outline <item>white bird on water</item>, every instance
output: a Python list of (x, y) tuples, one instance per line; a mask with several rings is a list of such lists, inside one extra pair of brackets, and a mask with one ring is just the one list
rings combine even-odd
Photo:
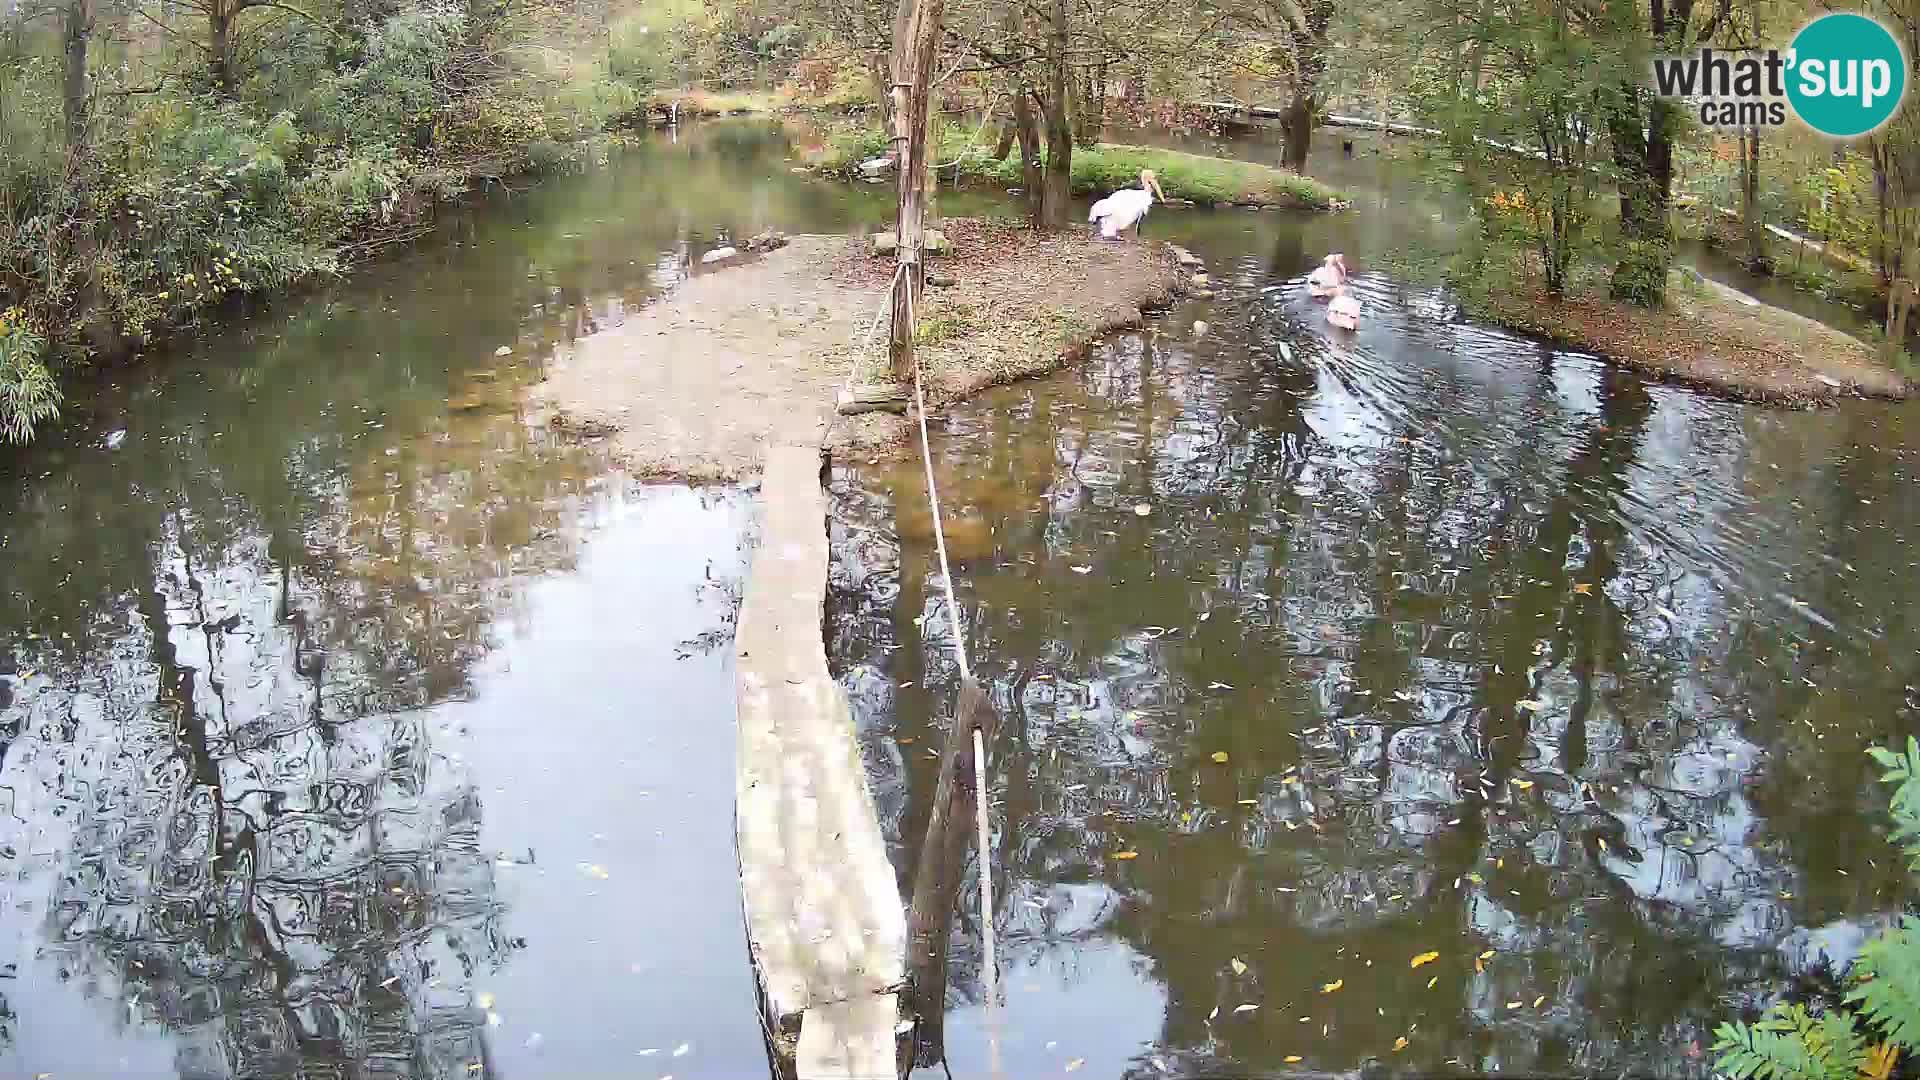
[(1327, 316), (1328, 322), (1335, 327), (1348, 330), (1358, 330), (1362, 307), (1360, 301), (1344, 283), (1337, 287), (1335, 295), (1329, 305)]
[(1094, 203), (1090, 209), (1088, 221), (1099, 225), (1101, 237), (1105, 239), (1116, 239), (1130, 227), (1136, 230), (1155, 200), (1165, 202), (1166, 198), (1152, 169), (1143, 169), (1140, 174), (1141, 187), (1122, 189)]
[(1310, 297), (1317, 298), (1330, 298), (1347, 282), (1350, 275), (1345, 263), (1343, 253), (1334, 253), (1325, 257), (1323, 264), (1308, 275), (1307, 284)]

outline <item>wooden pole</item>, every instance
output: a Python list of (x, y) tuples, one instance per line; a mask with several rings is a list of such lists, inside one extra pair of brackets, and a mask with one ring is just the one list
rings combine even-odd
[[(925, 289), (924, 242), (927, 191), (930, 82), (943, 15), (943, 0), (901, 0), (895, 23), (892, 96), (896, 106), (896, 142), (899, 195), (896, 229), (898, 263), (907, 269), (893, 292), (890, 319), (889, 357), (894, 379), (904, 385), (913, 377), (914, 355), (912, 308)], [(911, 16), (901, 18), (911, 3)], [(904, 22), (906, 35), (898, 33)]]
[[(979, 790), (974, 771), (972, 733), (977, 727), (990, 742), (997, 721), (985, 691), (971, 678), (962, 683), (955, 720), (946, 740), (933, 801), (915, 875), (908, 921), (907, 972), (909, 1006), (916, 1019), (914, 1065), (927, 1068), (944, 1060), (943, 1027), (949, 945), (966, 852), (972, 835)], [(992, 919), (992, 912), (982, 912), (982, 919)]]

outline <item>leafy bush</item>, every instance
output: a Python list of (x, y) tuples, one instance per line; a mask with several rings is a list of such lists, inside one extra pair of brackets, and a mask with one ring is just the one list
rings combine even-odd
[[(1920, 917), (1908, 916), (1864, 945), (1850, 975), (1855, 985), (1845, 993), (1846, 1005), (1815, 1016), (1798, 1003), (1778, 1003), (1755, 1024), (1723, 1023), (1716, 1031), (1717, 1068), (1735, 1080), (1850, 1080), (1887, 1080), (1901, 1056), (1920, 1053)], [(1882, 780), (1895, 786), (1890, 805), (1894, 840), (1907, 850), (1913, 871), (1920, 874), (1920, 739), (1909, 736), (1904, 754), (1875, 747), (1868, 752), (1886, 771)]]
[(25, 319), (25, 313), (16, 306), (0, 314), (0, 441), (25, 442), (30, 436), (34, 425), (54, 418), (58, 414), (59, 389), (43, 361), (46, 341)]

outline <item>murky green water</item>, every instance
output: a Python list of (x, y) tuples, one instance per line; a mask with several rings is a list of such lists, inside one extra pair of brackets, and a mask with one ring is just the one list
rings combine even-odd
[[(1787, 989), (1822, 946), (1840, 952), (1866, 921), (1912, 902), (1883, 834), (1884, 802), (1862, 748), (1920, 728), (1916, 627), (1907, 597), (1920, 544), (1920, 413), (1874, 404), (1795, 414), (1745, 407), (1647, 383), (1576, 354), (1455, 321), (1441, 299), (1362, 274), (1367, 320), (1358, 335), (1335, 335), (1301, 278), (1330, 249), (1363, 267), (1420, 225), (1420, 194), (1372, 190), (1352, 215), (1306, 221), (1243, 212), (1157, 219), (1148, 231), (1181, 239), (1207, 257), (1221, 295), (1103, 348), (1082, 371), (994, 393), (946, 417), (936, 441), (944, 506), (958, 517), (959, 590), (970, 658), (999, 703), (995, 865), (1009, 1074), (1225, 1076), (1380, 1066), (1409, 1073), (1704, 1074), (1713, 1023)], [(916, 465), (842, 470), (845, 606), (834, 630), (906, 867), (956, 683)], [(967, 885), (948, 1044), (959, 1076), (984, 1071), (977, 902)]]
[[(972, 653), (1008, 719), (994, 752), (1008, 1075), (1191, 1075), (1383, 1063), (1434, 1071), (1683, 1072), (1713, 1019), (1782, 988), (1814, 930), (1903, 904), (1860, 746), (1914, 727), (1914, 638), (1903, 600), (1915, 537), (1915, 413), (1878, 405), (1795, 415), (1737, 407), (1615, 376), (1595, 362), (1450, 321), (1444, 305), (1370, 277), (1366, 329), (1335, 341), (1291, 283), (1334, 246), (1360, 266), (1413, 230), (1444, 238), (1444, 204), (1359, 158), (1356, 213), (1325, 220), (1243, 213), (1156, 215), (1147, 227), (1206, 254), (1222, 295), (1113, 343), (1080, 372), (1004, 390), (950, 415), (937, 439)], [(522, 1076), (739, 1077), (764, 1070), (731, 857), (731, 627), (752, 513), (747, 494), (631, 484), (589, 448), (550, 441), (522, 418), (516, 395), (554, 354), (662, 292), (708, 247), (767, 227), (836, 232), (886, 220), (889, 195), (792, 175), (782, 140), (730, 123), (477, 207), (427, 247), (115, 377), (41, 445), (0, 456), (0, 1074), (61, 1077)], [(933, 778), (926, 753), (953, 698), (945, 613), (932, 598), (923, 497), (911, 469), (843, 468), (831, 648), (853, 694), (879, 801), (905, 868)], [(965, 894), (949, 1038), (956, 1075), (982, 1075), (976, 907)], [(1000, 208), (988, 199), (943, 195), (951, 213)]]

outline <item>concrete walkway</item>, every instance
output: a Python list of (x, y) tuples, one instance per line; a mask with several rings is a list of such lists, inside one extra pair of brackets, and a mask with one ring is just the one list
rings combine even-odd
[(828, 562), (826, 498), (821, 486), (822, 452), (817, 442), (772, 445), (766, 456), (761, 493), (763, 523), (738, 622), (737, 841), (749, 939), (770, 1039), (780, 1072), (800, 1079), (896, 1080), (900, 984), (904, 980), (905, 917), (864, 773), (847, 702), (827, 669), (823, 627)]

